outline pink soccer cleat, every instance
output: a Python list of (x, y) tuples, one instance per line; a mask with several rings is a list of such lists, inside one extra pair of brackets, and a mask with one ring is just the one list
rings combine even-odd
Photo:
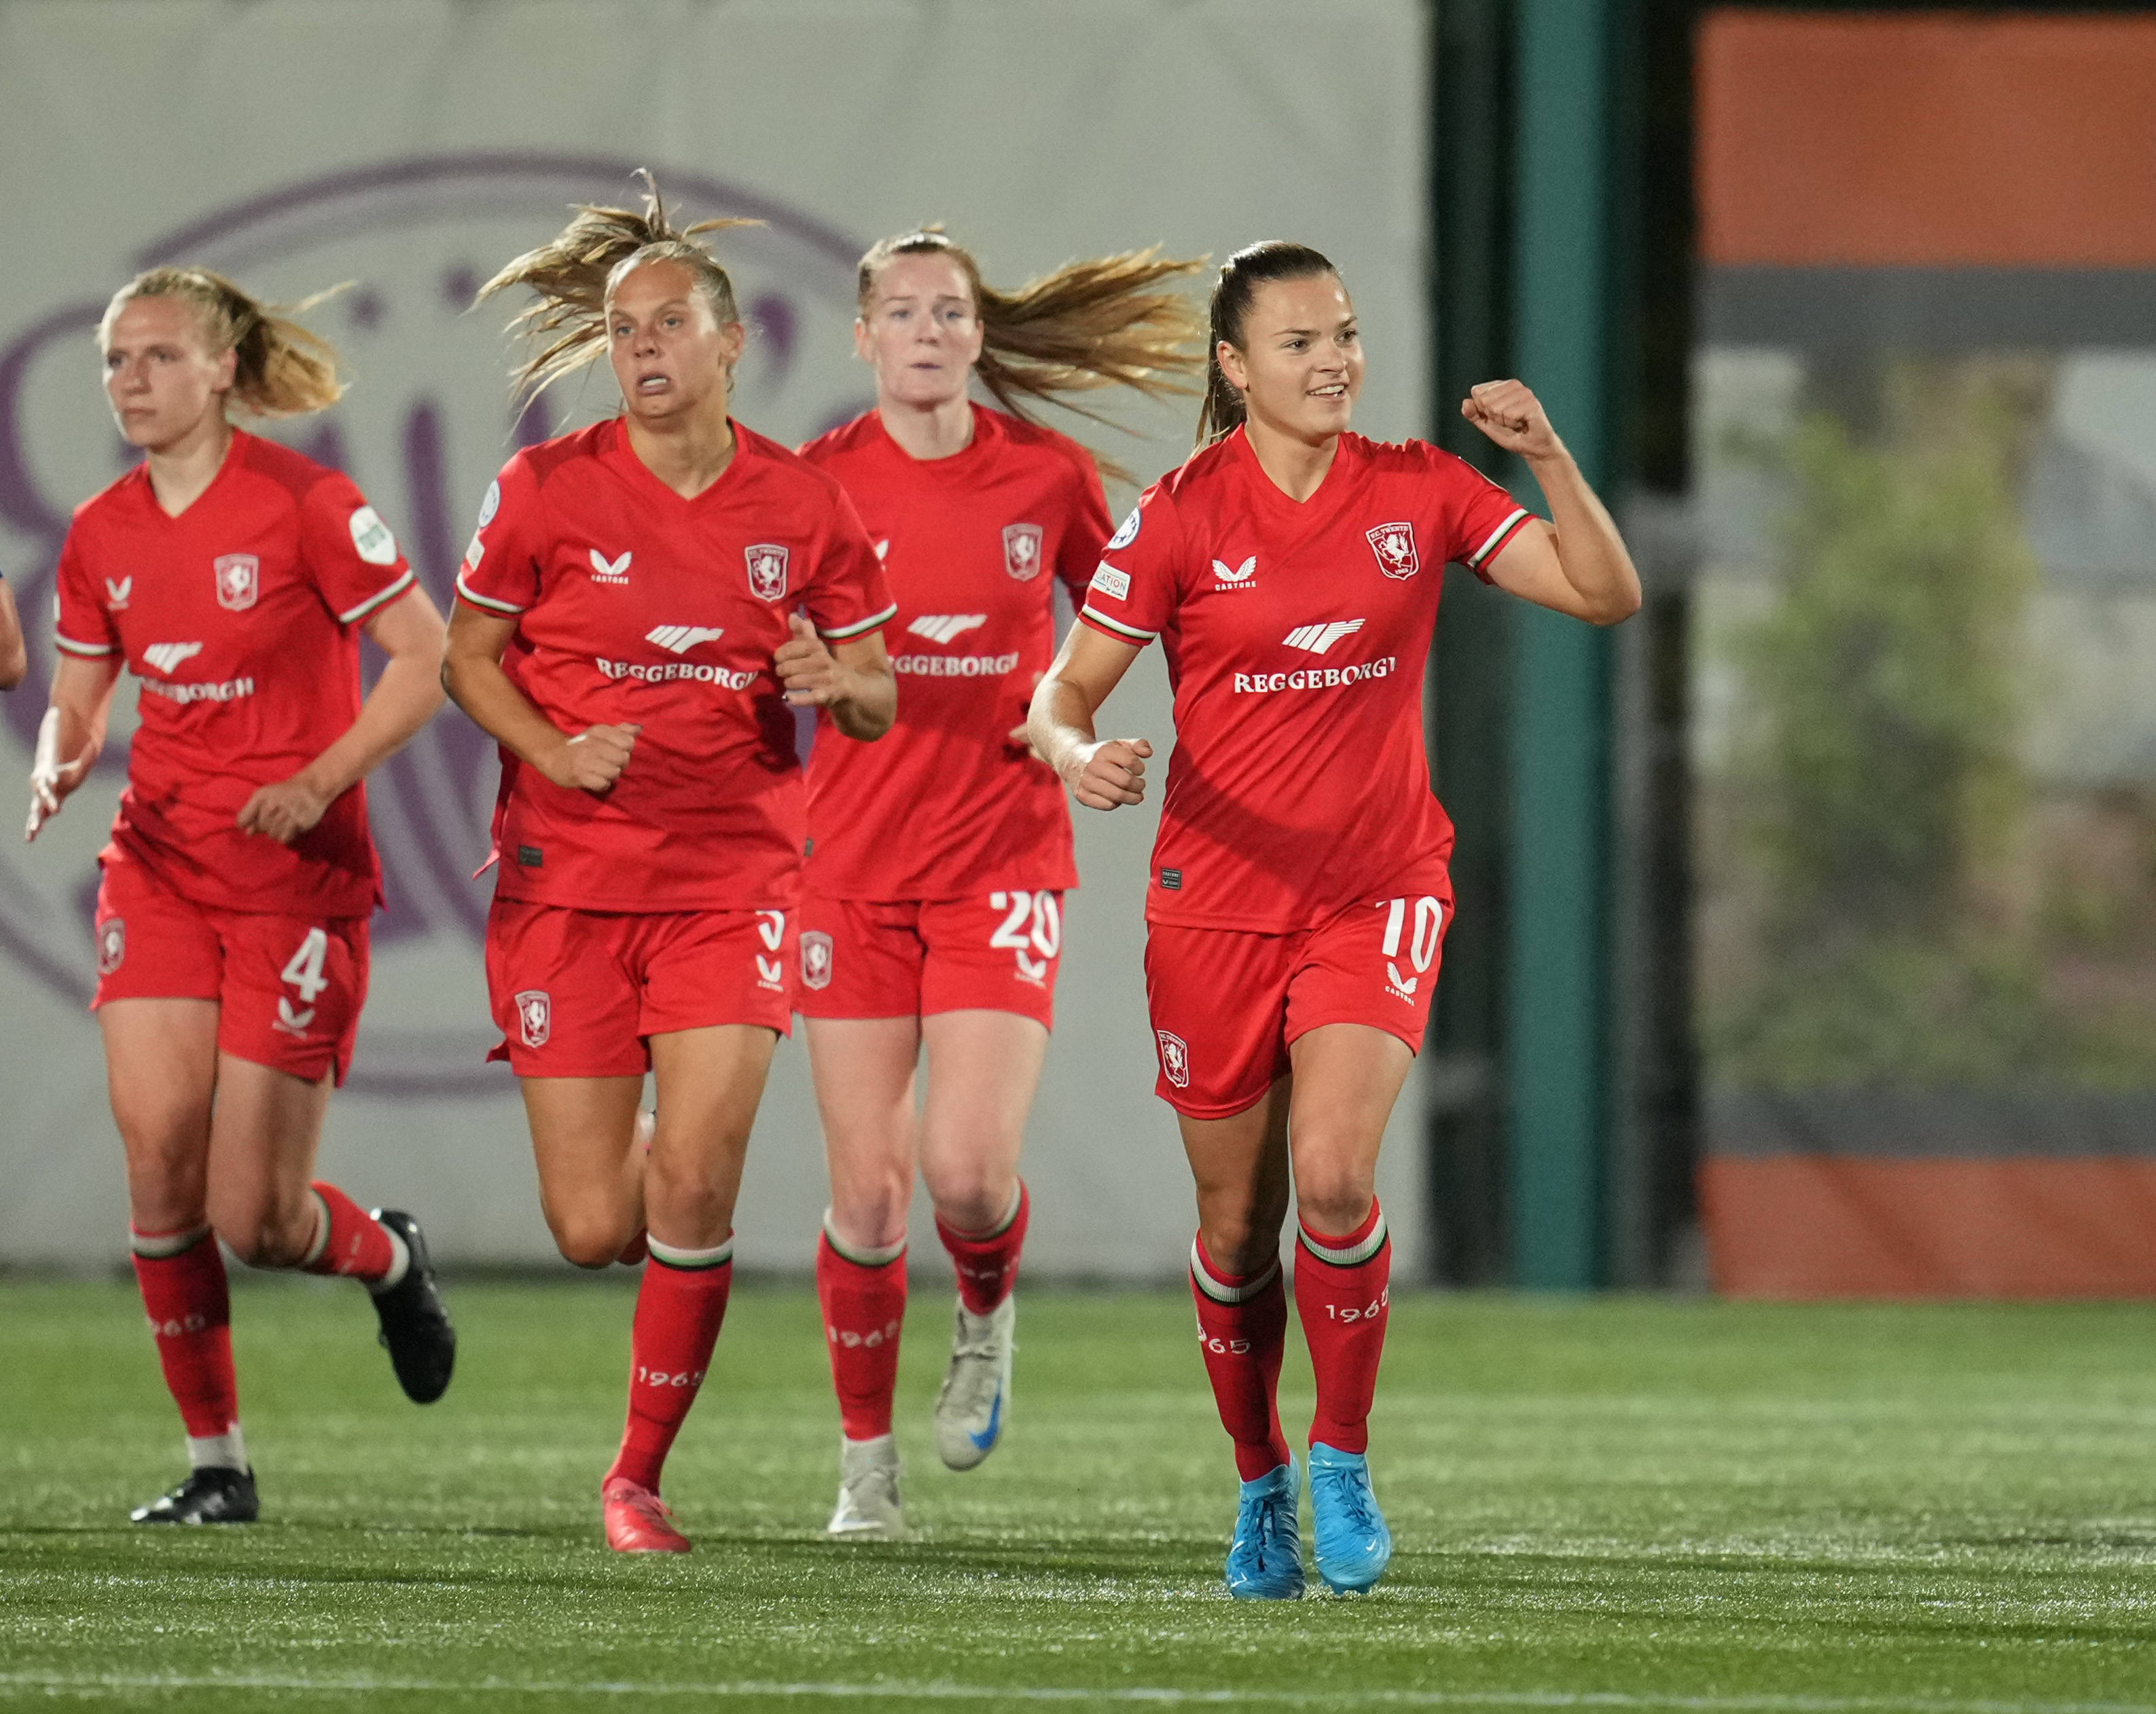
[(656, 1493), (624, 1477), (609, 1477), (601, 1487), (604, 1527), (608, 1547), (620, 1552), (690, 1552), (692, 1543), (675, 1527), (673, 1514)]

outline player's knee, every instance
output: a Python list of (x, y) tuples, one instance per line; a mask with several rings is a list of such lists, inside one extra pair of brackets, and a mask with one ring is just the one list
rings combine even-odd
[(1366, 1175), (1344, 1171), (1316, 1171), (1298, 1176), (1296, 1185), (1297, 1213), (1302, 1224), (1312, 1230), (1327, 1235), (1354, 1233), (1368, 1217), (1373, 1198), (1373, 1186)]
[(1280, 1228), (1283, 1216), (1280, 1211), (1267, 1212), (1253, 1203), (1206, 1210), (1201, 1219), (1200, 1235), (1206, 1254), (1214, 1266), (1232, 1275), (1243, 1276), (1260, 1270), (1278, 1255)]
[(945, 1224), (962, 1233), (983, 1233), (998, 1225), (1010, 1211), (1012, 1192), (1008, 1182), (997, 1185), (985, 1174), (968, 1174), (929, 1186), (937, 1214)]
[(294, 1267), (305, 1260), (314, 1234), (311, 1227), (279, 1218), (275, 1209), (258, 1205), (251, 1207), (212, 1209), (212, 1224), (219, 1239), (238, 1260), (249, 1267), (274, 1270)]
[(673, 1232), (716, 1232), (722, 1235), (731, 1227), (732, 1197), (721, 1185), (716, 1173), (697, 1162), (664, 1162), (654, 1157), (644, 1181), (646, 1217), (653, 1224)]
[(550, 1216), (549, 1224), (561, 1256), (575, 1266), (593, 1270), (605, 1269), (618, 1261), (634, 1235), (624, 1219), (588, 1213), (566, 1217)]

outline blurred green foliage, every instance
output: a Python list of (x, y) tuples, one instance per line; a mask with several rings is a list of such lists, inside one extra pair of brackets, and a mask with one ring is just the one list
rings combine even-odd
[(2138, 1086), (2156, 1079), (2156, 1034), (2113, 1014), (2059, 1003), (2046, 978), (2046, 911), (2025, 908), (2029, 786), (2017, 752), (2030, 690), (2024, 658), (2027, 605), (2038, 577), (2015, 499), (2025, 449), (2047, 409), (2045, 371), (2028, 362), (1905, 360), (1880, 368), (1862, 434), (1845, 410), (1810, 408), (1784, 438), (1752, 438), (1732, 449), (1775, 472), (1788, 494), (1778, 599), (1732, 645), (1744, 695), (1732, 771), (1754, 955), (1737, 991), (1708, 997), (1705, 1046), (1716, 1080), (1754, 1087), (1973, 1086), (2031, 1081)]

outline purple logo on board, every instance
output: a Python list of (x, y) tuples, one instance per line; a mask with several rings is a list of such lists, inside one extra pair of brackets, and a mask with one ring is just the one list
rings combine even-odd
[[(619, 396), (604, 364), (557, 386), (521, 416), (511, 408), (501, 326), (513, 305), (467, 316), (475, 287), (501, 264), (556, 231), (572, 203), (633, 202), (635, 161), (507, 151), (393, 161), (338, 172), (258, 195), (85, 268), (79, 297), (14, 322), (0, 310), (0, 549), (33, 645), (31, 680), (0, 703), (25, 767), (49, 690), (54, 571), (72, 510), (133, 461), (110, 430), (91, 339), (105, 295), (139, 268), (188, 262), (218, 269), (271, 300), (289, 301), (338, 280), (356, 284), (306, 318), (341, 347), (356, 384), (334, 411), (284, 426), (242, 422), (352, 475), (401, 541), (436, 604), (448, 610), (460, 551), (499, 467), (515, 449), (612, 413)], [(450, 708), (367, 783), (371, 820), (386, 871), (387, 910), (375, 920), (373, 996), (350, 1085), (367, 1093), (420, 1096), (501, 1093), (501, 1074), (480, 1063), (499, 1037), (487, 1020), (478, 956), (492, 880), (471, 878), (485, 855), (496, 772), (493, 744)], [(747, 215), (766, 223), (722, 233), (717, 243), (752, 333), (734, 403), (742, 420), (787, 444), (808, 439), (867, 408), (850, 336), (859, 243), (796, 208), (711, 176), (660, 164), (654, 170), (671, 208), (687, 217)], [(90, 931), (95, 850), (126, 758), (124, 692), (95, 780), (33, 848), (0, 851), (0, 958), (73, 1003), (87, 1003), (100, 952)], [(218, 597), (235, 609), (256, 598), (256, 567), (218, 562)]]

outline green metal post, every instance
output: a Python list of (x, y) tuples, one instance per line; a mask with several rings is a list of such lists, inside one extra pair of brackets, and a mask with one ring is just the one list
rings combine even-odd
[[(1584, 1290), (1604, 1281), (1604, 1148), (1609, 1125), (1604, 1018), (1609, 972), (1607, 887), (1611, 859), (1608, 789), (1611, 659), (1608, 636), (1579, 622), (1525, 607), (1517, 612), (1512, 688), (1509, 1087), (1513, 1278), (1527, 1287)], [(1589, 480), (1601, 485), (1609, 473), (1609, 326), (1614, 258), (1609, 214), (1612, 78), (1611, 0), (1521, 0), (1518, 11), (1515, 316), (1517, 372), (1536, 392)]]

